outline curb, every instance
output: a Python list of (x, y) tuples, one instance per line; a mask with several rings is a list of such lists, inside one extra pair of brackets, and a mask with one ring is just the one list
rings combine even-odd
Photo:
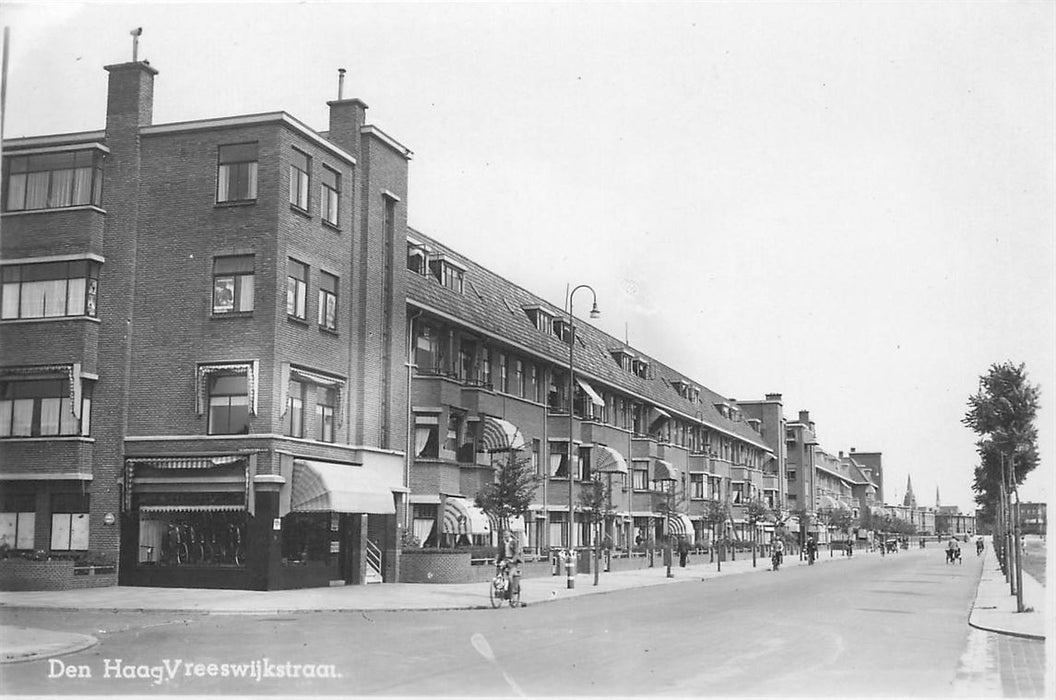
[[(1044, 642), (1046, 638), (1045, 635), (1038, 635), (1024, 632), (1010, 631), (1010, 630), (984, 626), (973, 621), (979, 594), (979, 590), (982, 584), (982, 573), (976, 590), (969, 613), (968, 622), (969, 627), (982, 631), (1018, 638)], [(992, 551), (988, 548), (985, 552), (983, 563), (984, 571)]]
[(57, 649), (38, 649), (22, 652), (4, 652), (0, 658), (0, 665), (6, 664), (30, 662), (42, 659), (63, 656), (83, 651), (98, 644), (98, 640), (95, 636), (73, 633), (60, 633), (74, 640)]

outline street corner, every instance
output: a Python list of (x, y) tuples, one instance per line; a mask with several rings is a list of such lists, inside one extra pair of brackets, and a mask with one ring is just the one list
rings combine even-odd
[(36, 660), (78, 652), (93, 646), (99, 642), (94, 636), (83, 634), (14, 626), (0, 625), (0, 663), (5, 664)]

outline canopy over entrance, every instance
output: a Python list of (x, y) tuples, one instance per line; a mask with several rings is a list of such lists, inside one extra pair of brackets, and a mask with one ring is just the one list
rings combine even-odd
[(295, 460), (291, 491), (291, 512), (318, 512), (327, 511), (347, 513), (396, 514), (392, 490), (377, 476), (363, 467), (303, 460)]

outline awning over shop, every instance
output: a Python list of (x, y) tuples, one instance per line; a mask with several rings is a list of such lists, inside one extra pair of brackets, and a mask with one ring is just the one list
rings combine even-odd
[(491, 521), (483, 511), (464, 498), (456, 497), (446, 497), (443, 516), (443, 533), (474, 535), (489, 534), (492, 530)]
[(587, 381), (578, 376), (575, 376), (576, 381), (584, 392), (589, 396), (594, 404), (598, 406), (604, 406), (606, 401), (599, 395)]
[(244, 505), (217, 504), (213, 505), (149, 505), (140, 507), (139, 512), (144, 514), (149, 513), (201, 512), (239, 512), (247, 510)]
[(130, 457), (126, 461), (134, 465), (142, 465), (156, 468), (173, 469), (206, 469), (236, 462), (246, 457), (238, 455), (222, 455), (218, 456), (166, 457), (146, 457), (142, 458)]
[(676, 537), (683, 536), (687, 538), (691, 544), (693, 542), (695, 533), (693, 524), (688, 515), (681, 513), (671, 513), (668, 517), (668, 523), (669, 533)]
[(680, 478), (677, 468), (668, 461), (659, 458), (654, 460), (654, 474), (653, 479), (657, 481), (665, 481), (669, 480), (676, 481)]
[(293, 473), (290, 510), (294, 512), (313, 512), (328, 511), (348, 513), (395, 514), (394, 500), (391, 489), (377, 476), (363, 467), (303, 460), (295, 460)]
[(523, 435), (516, 426), (505, 420), (489, 416), (483, 416), (482, 435), (479, 449), (484, 452), (493, 452), (513, 450), (523, 450), (527, 448), (527, 443)]
[(601, 473), (617, 473), (628, 474), (629, 472), (626, 461), (620, 453), (612, 448), (602, 445), (594, 445), (592, 451), (593, 471)]

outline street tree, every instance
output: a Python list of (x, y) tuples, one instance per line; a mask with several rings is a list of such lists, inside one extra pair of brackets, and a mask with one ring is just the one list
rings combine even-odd
[(494, 480), (481, 488), (475, 496), (475, 504), (502, 530), (508, 529), (511, 520), (528, 512), (530, 506), (534, 499), (537, 485), (540, 479), (531, 463), (531, 458), (511, 449), (493, 460)]
[(751, 534), (752, 557), (753, 569), (757, 564), (757, 551), (756, 530), (758, 523), (772, 519), (773, 515), (771, 510), (765, 501), (760, 496), (755, 496), (747, 502), (744, 509), (745, 519)]
[(594, 534), (594, 586), (598, 585), (599, 580), (600, 546), (601, 534), (604, 525), (615, 512), (612, 505), (611, 490), (611, 483), (607, 484), (599, 480), (601, 475), (595, 473), (593, 479), (582, 484), (578, 498), (578, 504), (584, 516), (591, 526), (591, 530)]
[(795, 520), (798, 525), (799, 530), (798, 545), (801, 557), (808, 530), (813, 518), (811, 511), (805, 507), (800, 507), (792, 510), (791, 514), (791, 518)]
[(703, 521), (711, 533), (711, 545), (709, 549), (710, 560), (718, 562), (716, 570), (721, 571), (721, 556), (715, 557), (715, 550), (719, 540), (718, 534), (730, 517), (729, 503), (716, 498), (706, 500), (703, 504), (702, 515)]

